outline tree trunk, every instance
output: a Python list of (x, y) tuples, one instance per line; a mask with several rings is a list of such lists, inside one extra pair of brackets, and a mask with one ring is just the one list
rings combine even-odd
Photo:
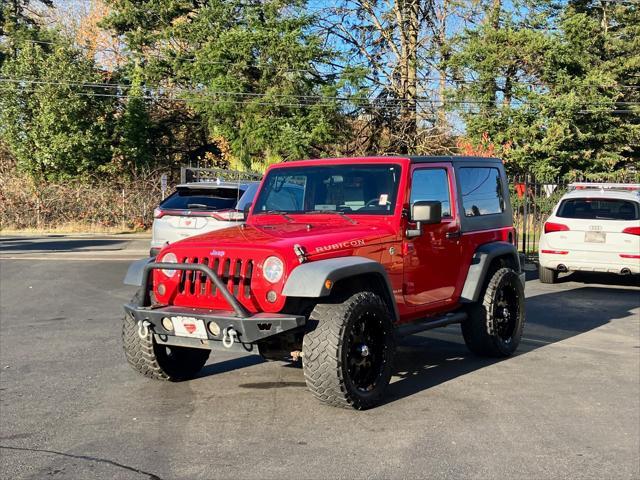
[[(488, 20), (492, 28), (497, 31), (500, 27), (500, 18), (501, 14), (502, 0), (493, 0), (491, 9), (488, 15)], [(488, 95), (490, 98), (487, 109), (491, 111), (495, 110), (497, 103), (497, 93), (498, 89), (497, 82), (495, 75), (488, 80)]]
[(418, 38), (419, 32), (419, 0), (413, 0), (410, 5), (409, 32), (409, 58), (407, 102), (409, 107), (409, 113), (408, 146), (412, 151), (416, 145), (416, 139), (418, 127), (417, 122), (417, 71), (418, 67), (417, 62)]

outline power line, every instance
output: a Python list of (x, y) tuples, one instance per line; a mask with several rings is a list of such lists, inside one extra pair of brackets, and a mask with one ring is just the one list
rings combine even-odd
[[(132, 98), (159, 101), (191, 103), (203, 102), (220, 101), (220, 99), (210, 98), (186, 98), (150, 95), (104, 94), (92, 92), (79, 92), (77, 91), (73, 94), (87, 97), (128, 99)], [(229, 99), (225, 99), (223, 103), (235, 105), (242, 105), (284, 107), (296, 108), (319, 107), (333, 108), (338, 105), (329, 103), (286, 103), (271, 101), (266, 101), (262, 99), (258, 101), (241, 101)], [(638, 114), (638, 110), (620, 109), (613, 110), (581, 109), (577, 113), (586, 114), (599, 114), (601, 113), (619, 115), (617, 114)], [(363, 108), (371, 111), (390, 110), (398, 105), (390, 105), (383, 102), (363, 105), (352, 104), (350, 106)], [(416, 102), (418, 106), (423, 103), (428, 103), (432, 108), (437, 106), (434, 101)], [(484, 113), (478, 112), (466, 111), (463, 115), (480, 115)], [(23, 92), (30, 93), (38, 91), (33, 89), (22, 89)], [(467, 105), (471, 102), (458, 102), (459, 105)], [(423, 112), (418, 112), (419, 117), (424, 117)], [(495, 109), (496, 113), (502, 109)], [(599, 104), (586, 104), (584, 105), (597, 105)], [(5, 87), (4, 91), (10, 90)], [(446, 103), (441, 105), (446, 107)]]
[[(450, 104), (457, 105), (493, 105), (492, 101), (464, 100), (435, 100), (428, 97), (402, 98), (377, 98), (371, 99), (346, 96), (335, 96), (265, 93), (220, 91), (205, 91), (198, 89), (193, 89), (170, 87), (157, 87), (157, 91), (163, 93), (170, 92), (185, 95), (192, 95), (203, 98), (235, 97), (253, 99), (268, 99), (272, 98), (306, 100), (311, 102), (316, 101), (330, 101), (343, 102), (355, 105), (375, 105), (380, 104), (397, 106), (414, 103), (427, 103), (434, 106)], [(28, 84), (35, 85), (49, 85), (70, 87), (93, 88), (124, 91), (132, 89), (132, 85), (112, 83), (96, 83), (82, 82), (37, 80), (0, 77), (0, 83)], [(613, 101), (611, 102), (583, 102), (582, 105), (598, 106), (627, 105), (640, 105), (640, 101)], [(177, 100), (193, 101), (193, 98), (175, 97), (155, 94), (147, 96), (151, 99), (156, 98), (165, 98)], [(530, 102), (518, 101), (517, 106), (530, 104)], [(118, 93), (118, 97), (125, 98), (129, 96), (123, 93)], [(148, 91), (152, 89), (143, 86), (142, 89)], [(313, 102), (306, 105), (313, 105)]]
[[(242, 66), (238, 61), (228, 60), (224, 61), (199, 59), (192, 56), (175, 55), (169, 54), (166, 56), (152, 55), (147, 57), (153, 60), (162, 61), (182, 61), (190, 63), (200, 63), (204, 65), (235, 66), (237, 65)], [(464, 85), (484, 84), (491, 81), (499, 80), (501, 77), (484, 80), (473, 78), (461, 78), (446, 76), (445, 81), (451, 85), (459, 84)], [(327, 78), (339, 78), (342, 72), (325, 73), (321, 72), (316, 69), (310, 69), (293, 68), (282, 70), (286, 73), (309, 73), (315, 76)], [(545, 88), (549, 88), (561, 85), (554, 82), (532, 81), (527, 81), (517, 80), (511, 83), (514, 86), (527, 86)], [(611, 88), (634, 89), (640, 89), (640, 85), (592, 84), (581, 86), (584, 88)], [(439, 82), (442, 78), (431, 76), (418, 76), (417, 80), (423, 82)], [(19, 41), (30, 43), (48, 45), (59, 45), (53, 42), (25, 39)], [(345, 66), (341, 67), (343, 71), (349, 68), (366, 70), (370, 68), (365, 65), (359, 65), (355, 66)], [(390, 74), (379, 72), (382, 77), (388, 78)], [(275, 65), (263, 64), (262, 67), (276, 67)]]

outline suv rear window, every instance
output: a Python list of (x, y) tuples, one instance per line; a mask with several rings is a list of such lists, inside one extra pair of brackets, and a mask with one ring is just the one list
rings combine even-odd
[(180, 188), (161, 203), (160, 207), (166, 209), (179, 209), (183, 210), (190, 209), (208, 209), (215, 210), (235, 208), (239, 198), (243, 193), (243, 191), (235, 188), (208, 188), (204, 189), (184, 188)]
[(503, 196), (503, 187), (499, 170), (491, 167), (464, 167), (458, 170), (459, 181), (462, 194), (462, 200), (465, 216), (470, 217), (498, 214), (504, 212), (505, 204)]
[(558, 210), (556, 216), (563, 218), (586, 219), (616, 220), (629, 221), (640, 219), (638, 204), (635, 202), (622, 199), (575, 198), (563, 201)]

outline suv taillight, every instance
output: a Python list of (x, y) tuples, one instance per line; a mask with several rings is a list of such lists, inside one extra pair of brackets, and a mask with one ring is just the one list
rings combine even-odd
[(244, 216), (243, 212), (241, 212), (234, 210), (229, 210), (225, 211), (220, 211), (212, 213), (211, 216), (219, 220), (226, 221), (239, 221), (244, 220)]
[(563, 224), (556, 223), (550, 222), (546, 222), (544, 226), (544, 233), (547, 233), (563, 231), (568, 231), (570, 230), (568, 226)]
[(640, 236), (640, 227), (627, 227), (629, 228), (626, 228), (621, 232), (624, 233), (639, 236)]
[(161, 218), (164, 216), (165, 212), (159, 208), (155, 208), (153, 214), (154, 218)]

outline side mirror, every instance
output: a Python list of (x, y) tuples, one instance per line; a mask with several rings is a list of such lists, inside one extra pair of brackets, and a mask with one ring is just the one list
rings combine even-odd
[(442, 218), (442, 205), (440, 201), (416, 201), (411, 206), (411, 210), (410, 221), (416, 223), (416, 228), (407, 230), (406, 235), (410, 238), (420, 236), (422, 233), (422, 224), (436, 224), (441, 222)]
[(253, 203), (248, 203), (244, 205), (243, 212), (243, 221), (246, 221), (248, 217), (252, 204)]

